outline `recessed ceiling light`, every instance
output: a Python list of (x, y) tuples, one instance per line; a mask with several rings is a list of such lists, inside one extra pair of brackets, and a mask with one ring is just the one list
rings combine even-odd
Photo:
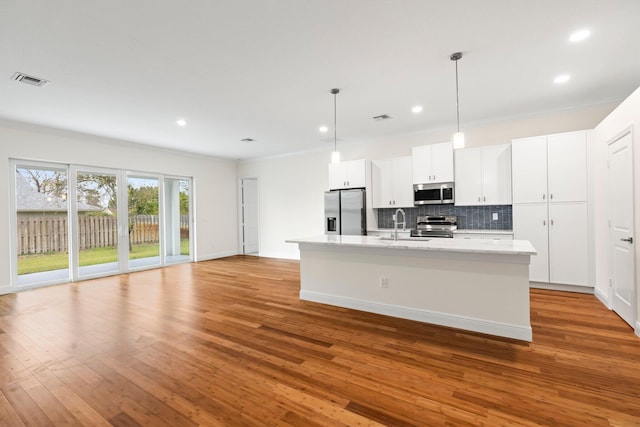
[(574, 32), (570, 37), (569, 40), (571, 42), (579, 42), (584, 40), (589, 37), (591, 33), (590, 30), (585, 29)]
[(182, 127), (186, 126), (187, 122), (183, 119), (178, 119), (176, 122), (177, 125), (181, 127)]
[(565, 83), (570, 80), (571, 77), (567, 74), (557, 76), (554, 80), (554, 83), (559, 84)]
[(413, 107), (411, 111), (416, 114), (421, 112), (423, 111), (423, 107), (419, 105), (417, 105)]
[(326, 126), (320, 126), (319, 128), (319, 132), (324, 133), (326, 133), (328, 131), (328, 127)]

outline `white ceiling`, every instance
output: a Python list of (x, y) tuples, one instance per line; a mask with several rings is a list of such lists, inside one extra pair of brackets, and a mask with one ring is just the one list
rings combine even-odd
[[(210, 155), (244, 159), (321, 148), (331, 151), (333, 133), (319, 134), (319, 125), (333, 125), (333, 98), (329, 89), (338, 87), (338, 139), (348, 142), (431, 129), (455, 128), (455, 67), (448, 55), (459, 50), (465, 54), (459, 63), (461, 127), (520, 116), (620, 101), (640, 85), (640, 0), (621, 0), (169, 0), (1, 0), (0, 5), (0, 117)], [(17, 70), (53, 82), (41, 89), (9, 79)], [(590, 28), (592, 36), (580, 44), (568, 43), (569, 34), (580, 28)], [(552, 82), (556, 74), (569, 73), (573, 78), (561, 87)], [(388, 113), (393, 119), (377, 123), (371, 117)], [(425, 107), (419, 116), (409, 110), (418, 103)], [(182, 129), (174, 123), (180, 117), (189, 123)], [(256, 142), (240, 142), (244, 138), (254, 138)]]

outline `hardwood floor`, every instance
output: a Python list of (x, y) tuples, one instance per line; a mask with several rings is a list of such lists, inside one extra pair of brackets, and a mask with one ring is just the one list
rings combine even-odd
[(307, 302), (299, 301), (299, 269), (296, 261), (239, 256), (58, 286), (0, 297), (0, 426), (90, 425), (142, 426), (359, 426), (376, 425), (405, 426), (539, 426), (640, 426), (640, 338), (621, 320), (590, 295), (534, 290), (531, 294), (533, 344)]

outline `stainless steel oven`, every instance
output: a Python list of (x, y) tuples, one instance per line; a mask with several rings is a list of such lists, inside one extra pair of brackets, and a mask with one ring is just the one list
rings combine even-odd
[(411, 230), (410, 237), (448, 238), (453, 238), (453, 233), (457, 228), (457, 217), (452, 215), (445, 215), (443, 216), (417, 216), (417, 224), (416, 229)]
[(414, 205), (435, 204), (450, 204), (454, 203), (454, 183), (440, 183), (438, 184), (414, 184)]

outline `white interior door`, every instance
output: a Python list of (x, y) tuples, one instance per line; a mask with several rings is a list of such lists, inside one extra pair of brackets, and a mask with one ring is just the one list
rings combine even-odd
[(633, 327), (636, 320), (634, 276), (635, 276), (634, 259), (633, 196), (632, 136), (630, 132), (611, 143), (608, 148), (610, 195), (611, 199), (610, 208), (610, 246), (609, 250), (611, 263), (610, 270), (611, 277), (612, 307), (627, 323)]
[(258, 198), (257, 179), (251, 178), (249, 179), (242, 179), (242, 209), (243, 231), (243, 250), (245, 254), (257, 253), (259, 250), (258, 206)]

